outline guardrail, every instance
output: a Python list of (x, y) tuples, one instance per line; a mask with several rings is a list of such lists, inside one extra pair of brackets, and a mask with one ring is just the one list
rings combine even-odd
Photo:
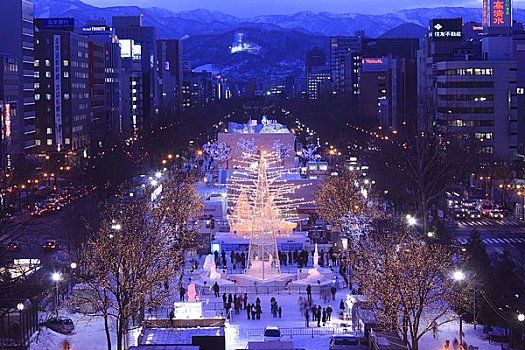
[[(306, 286), (288, 285), (290, 286), (274, 285), (264, 285), (260, 286), (221, 286), (219, 292), (222, 296), (223, 293), (230, 294), (236, 294), (238, 295), (246, 293), (251, 294), (302, 294), (307, 295)], [(312, 284), (312, 295), (319, 295), (322, 291), (329, 293), (332, 285), (322, 286)], [(202, 293), (205, 295), (214, 295), (214, 291), (210, 288), (203, 288)], [(339, 281), (335, 284), (337, 289), (343, 289), (345, 285), (344, 281)]]
[[(280, 328), (281, 336), (288, 336), (293, 338), (295, 336), (309, 336), (313, 337), (317, 335), (318, 336), (339, 335), (352, 334), (356, 333), (349, 327), (300, 327), (298, 328)], [(264, 334), (264, 329), (248, 329), (245, 334), (249, 337), (262, 337)]]

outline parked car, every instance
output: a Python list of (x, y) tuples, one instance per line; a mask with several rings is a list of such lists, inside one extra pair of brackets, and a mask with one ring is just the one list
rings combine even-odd
[(44, 325), (54, 331), (59, 332), (57, 333), (70, 334), (74, 329), (74, 324), (72, 320), (70, 318), (66, 317), (55, 317), (57, 318), (52, 318), (45, 322)]
[(21, 246), (20, 242), (15, 241), (11, 241), (6, 244), (5, 249), (8, 251), (13, 252), (21, 250)]
[(264, 330), (264, 341), (280, 341), (281, 339), (281, 332), (279, 327), (275, 326), (266, 326)]
[(43, 250), (48, 251), (55, 251), (57, 250), (59, 246), (57, 241), (55, 240), (47, 240), (43, 242), (42, 246)]
[(468, 217), (471, 219), (479, 219), (481, 218), (481, 214), (478, 210), (474, 209), (468, 212)]
[(339, 336), (332, 336), (330, 339), (329, 350), (348, 350), (367, 349), (367, 347), (363, 346), (360, 338), (354, 335), (343, 335)]

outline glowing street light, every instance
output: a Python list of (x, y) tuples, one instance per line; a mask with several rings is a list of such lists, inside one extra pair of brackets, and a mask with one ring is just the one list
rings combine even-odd
[(156, 179), (161, 178), (162, 174), (161, 172), (156, 172), (155, 177), (158, 178)]
[(525, 314), (521, 313), (519, 314), (518, 314), (517, 318), (519, 322), (521, 322), (525, 321)]
[(77, 267), (77, 266), (76, 262), (72, 262), (70, 265), (71, 269), (76, 269)]
[(413, 226), (417, 224), (417, 222), (416, 218), (410, 215), (406, 215), (407, 224), (410, 226)]
[(151, 180), (150, 184), (153, 186), (156, 186), (158, 183), (158, 181), (156, 180)]
[(453, 279), (457, 281), (461, 281), (465, 280), (466, 276), (464, 272), (460, 270), (457, 270), (453, 272)]

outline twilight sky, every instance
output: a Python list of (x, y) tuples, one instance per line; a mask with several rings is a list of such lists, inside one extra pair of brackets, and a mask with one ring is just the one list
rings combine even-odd
[[(408, 8), (421, 7), (452, 6), (481, 7), (481, 0), (82, 0), (86, 3), (101, 7), (125, 5), (136, 5), (142, 7), (157, 7), (166, 8), (176, 12), (202, 8), (213, 10), (217, 10), (240, 17), (248, 17), (265, 14), (278, 14), (293, 13), (301, 11), (325, 11), (337, 13), (348, 13), (352, 12), (372, 14), (382, 14)], [(525, 8), (525, 0), (514, 0), (514, 7)]]

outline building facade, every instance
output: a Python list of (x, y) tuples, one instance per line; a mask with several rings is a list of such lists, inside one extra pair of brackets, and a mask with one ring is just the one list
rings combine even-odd
[(34, 11), (32, 2), (25, 0), (4, 0), (0, 2), (0, 11), (5, 14), (0, 24), (0, 53), (10, 56), (15, 59), (17, 63), (18, 79), (18, 91), (16, 103), (11, 104), (13, 114), (11, 124), (12, 129), (11, 138), (14, 156), (21, 156), (25, 153), (34, 151), (35, 143), (36, 120), (34, 94)]
[(89, 46), (89, 39), (73, 32), (59, 28), (49, 28), (41, 27), (35, 34), (36, 41), (35, 52), (35, 96), (37, 115), (37, 126), (36, 141), (37, 149), (42, 152), (52, 152), (71, 151), (79, 155), (85, 154), (90, 146), (91, 112), (91, 104), (89, 78), (90, 74), (89, 61), (90, 57)]

